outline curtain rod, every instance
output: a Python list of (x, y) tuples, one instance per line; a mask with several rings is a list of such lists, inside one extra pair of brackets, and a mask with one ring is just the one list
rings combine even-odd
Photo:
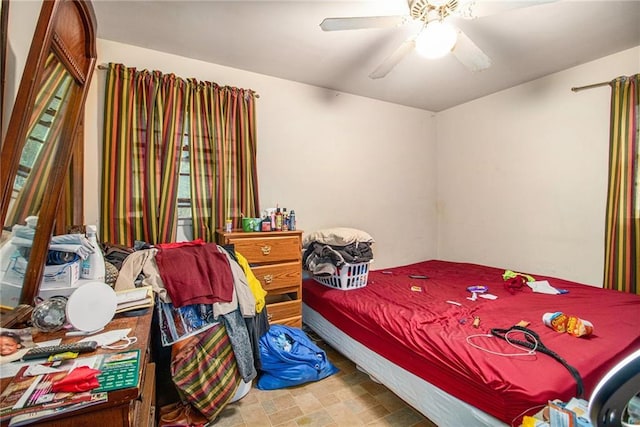
[[(99, 64), (95, 67), (99, 70), (108, 70), (108, 66), (107, 65)], [(253, 91), (251, 91), (256, 98), (260, 98), (260, 95), (257, 93)]]
[(610, 85), (611, 82), (607, 81), (608, 82), (603, 82), (577, 87), (573, 87), (572, 86), (571, 91), (576, 92), (583, 90), (590, 89), (598, 87)]

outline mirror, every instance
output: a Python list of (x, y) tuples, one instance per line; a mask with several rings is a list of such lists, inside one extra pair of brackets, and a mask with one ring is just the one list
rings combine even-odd
[[(49, 242), (55, 226), (60, 229), (55, 219), (62, 217), (59, 207), (61, 196), (65, 191), (69, 171), (78, 171), (77, 162), (70, 168), (72, 156), (82, 150), (76, 145), (81, 145), (81, 120), (85, 98), (96, 61), (95, 34), (95, 17), (90, 2), (78, 0), (45, 0), (42, 7), (2, 148), (0, 216), (3, 226), (0, 242), (0, 265), (0, 292), (3, 308), (12, 308), (19, 304), (32, 305), (38, 293), (48, 252)], [(17, 251), (12, 242), (12, 230), (16, 224), (25, 225), (30, 216), (37, 216), (37, 222), (27, 238), (28, 242)]]
[(64, 116), (69, 104), (69, 92), (73, 83), (72, 77), (57, 59), (54, 54), (50, 53), (46, 61), (42, 82), (35, 100), (34, 106), (26, 137), (11, 190), (8, 209), (4, 223), (5, 229), (11, 229), (14, 224), (24, 224), (27, 217), (38, 215), (44, 194), (46, 177), (50, 175), (56, 148), (58, 144)]

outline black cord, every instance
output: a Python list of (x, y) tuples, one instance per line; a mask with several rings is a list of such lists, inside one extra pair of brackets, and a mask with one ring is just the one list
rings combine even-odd
[[(584, 393), (584, 388), (583, 381), (577, 369), (570, 365), (559, 355), (545, 346), (540, 339), (539, 335), (535, 332), (527, 328), (517, 325), (507, 329), (493, 328), (491, 330), (491, 334), (507, 341), (521, 346), (526, 348), (535, 350), (548, 355), (552, 357), (562, 364), (571, 374), (577, 382), (577, 397), (582, 398)], [(507, 340), (506, 334), (512, 331), (519, 331), (524, 333), (526, 341), (514, 339), (510, 337)]]

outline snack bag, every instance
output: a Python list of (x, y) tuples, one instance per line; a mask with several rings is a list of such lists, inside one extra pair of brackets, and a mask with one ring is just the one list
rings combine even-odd
[(569, 316), (567, 324), (567, 333), (573, 336), (577, 337), (586, 336), (590, 335), (593, 331), (593, 325), (588, 321), (579, 318), (574, 316)]
[(542, 319), (544, 324), (549, 327), (560, 333), (566, 332), (573, 336), (577, 337), (588, 336), (593, 332), (593, 325), (588, 321), (579, 318), (575, 316), (570, 316), (560, 312), (555, 312), (553, 313), (545, 313)]
[(568, 316), (561, 312), (556, 312), (554, 313), (545, 313), (542, 319), (544, 324), (558, 332), (563, 333), (567, 331)]

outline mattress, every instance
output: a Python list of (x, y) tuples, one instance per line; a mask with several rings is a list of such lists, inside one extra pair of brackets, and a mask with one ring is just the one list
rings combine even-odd
[[(360, 344), (401, 368), (452, 396), (508, 424), (528, 410), (554, 399), (568, 400), (577, 395), (577, 382), (566, 367), (553, 357), (539, 352), (531, 354), (491, 335), (491, 328), (508, 328), (522, 320), (530, 322), (529, 328), (539, 335), (541, 342), (579, 372), (585, 387), (584, 398), (588, 397), (601, 377), (622, 358), (640, 347), (640, 325), (636, 317), (640, 309), (640, 297), (533, 274), (537, 280), (547, 280), (553, 287), (566, 290), (566, 294), (554, 295), (535, 293), (528, 288), (506, 289), (502, 276), (505, 270), (481, 265), (433, 260), (381, 271), (370, 271), (367, 287), (346, 291), (330, 288), (309, 279), (303, 282), (303, 300), (306, 305)], [(594, 326), (594, 333), (588, 337), (577, 338), (566, 333), (559, 333), (544, 325), (542, 319), (543, 313), (561, 311), (590, 321)], [(498, 297), (494, 300), (479, 298), (472, 302), (466, 298), (472, 295), (466, 288), (476, 285), (487, 286), (490, 293)], [(425, 275), (427, 279), (410, 278), (411, 275)], [(476, 316), (479, 320), (478, 328), (473, 325)]]
[(454, 397), (393, 363), (369, 349), (343, 332), (315, 311), (303, 303), (303, 316), (305, 324), (315, 331), (325, 341), (355, 363), (358, 369), (366, 373), (375, 381), (383, 384), (389, 389), (414, 408), (426, 416), (440, 427), (458, 427), (462, 426), (487, 427), (506, 427), (505, 423)]

